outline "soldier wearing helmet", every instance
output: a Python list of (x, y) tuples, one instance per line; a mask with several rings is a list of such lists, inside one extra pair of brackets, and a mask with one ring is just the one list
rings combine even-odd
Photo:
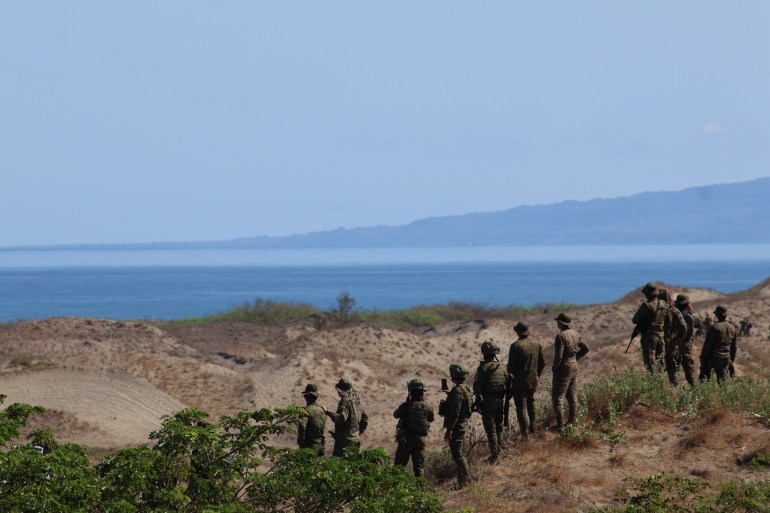
[(589, 348), (578, 332), (571, 328), (572, 319), (566, 313), (562, 313), (554, 319), (560, 331), (555, 338), (554, 362), (552, 368), (553, 374), (552, 402), (556, 420), (556, 429), (560, 430), (564, 427), (561, 406), (562, 399), (566, 395), (568, 406), (568, 423), (572, 425), (576, 424), (577, 402), (577, 385), (578, 366), (577, 361), (589, 352)]
[(368, 417), (361, 404), (360, 397), (348, 379), (342, 377), (335, 386), (335, 388), (340, 398), (336, 412), (325, 410), (326, 415), (330, 417), (335, 424), (333, 456), (340, 457), (344, 456), (344, 449), (349, 446), (360, 447), (360, 435), (364, 433), (368, 425)]
[(465, 440), (472, 411), (473, 395), (471, 389), (464, 384), (469, 372), (463, 365), (452, 363), (449, 368), (451, 380), (455, 386), (449, 391), (445, 403), (445, 412), (443, 426), (445, 433), (444, 437), (449, 446), (450, 453), (457, 467), (458, 479), (455, 488), (461, 488), (470, 483), (470, 477), (468, 463), (465, 457)]
[(511, 390), (515, 405), (518, 422), (522, 439), (526, 441), (529, 433), (535, 433), (535, 394), (539, 379), (545, 366), (545, 362), (541, 344), (529, 337), (529, 326), (523, 322), (518, 322), (513, 328), (519, 338), (510, 347), (507, 365), (507, 369), (512, 381)]
[(394, 412), (393, 416), (399, 420), (396, 436), (398, 444), (394, 464), (406, 467), (411, 456), (414, 476), (419, 477), (423, 475), (426, 447), (425, 440), (434, 417), (434, 410), (425, 400), (425, 385), (420, 379), (413, 379), (407, 383), (408, 393), (407, 401), (401, 404)]
[(641, 304), (632, 318), (632, 322), (638, 326), (641, 334), (641, 343), (644, 365), (647, 371), (652, 372), (657, 358), (662, 355), (664, 348), (664, 329), (669, 312), (667, 303), (660, 299), (658, 287), (652, 283), (648, 283), (641, 289), (646, 300)]
[(485, 430), (490, 451), (489, 463), (493, 464), (498, 461), (501, 450), (500, 444), (502, 440), (504, 415), (506, 385), (508, 381), (508, 375), (506, 370), (497, 359), (497, 355), (500, 351), (500, 347), (491, 339), (481, 344), (481, 351), (484, 358), (478, 366), (473, 386), (473, 391), (480, 406), (482, 421)]
[[(716, 372), (718, 382), (721, 382), (728, 377), (730, 366), (734, 363), (737, 347), (737, 329), (727, 321), (727, 308), (721, 305), (716, 307), (713, 313), (716, 317), (716, 322), (709, 327), (700, 357), (702, 379), (708, 379), (712, 369)], [(707, 374), (704, 369), (708, 370)]]
[(696, 332), (701, 326), (701, 321), (698, 315), (693, 312), (690, 299), (686, 294), (678, 294), (676, 298), (675, 304), (681, 315), (686, 325), (686, 331), (684, 337), (680, 340), (678, 349), (680, 361), (687, 381), (691, 386), (695, 384), (695, 372), (693, 352), (693, 341)]

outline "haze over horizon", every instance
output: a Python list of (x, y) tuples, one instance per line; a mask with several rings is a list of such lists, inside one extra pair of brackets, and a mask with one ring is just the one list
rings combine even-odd
[(380, 6), (335, 2), (301, 7), (236, 1), (217, 7), (200, 1), (134, 2), (126, 6), (78, 0), (71, 2), (15, 3), (4, 6), (0, 20), (0, 59), (5, 71), (0, 87), (0, 166), (3, 170), (0, 246), (198, 241), (310, 233), (343, 227), (396, 226), (427, 218), (603, 198), (751, 180), (767, 175), (770, 161), (770, 3), (759, 0), (730, 5), (714, 0), (628, 4), (596, 0), (553, 8), (496, 1), (472, 6), (454, 0), (437, 5), (395, 2)]

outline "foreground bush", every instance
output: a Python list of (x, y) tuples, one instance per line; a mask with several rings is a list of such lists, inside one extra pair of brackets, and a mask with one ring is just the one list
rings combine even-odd
[(317, 458), (309, 451), (279, 450), (268, 444), (269, 437), (287, 432), (303, 414), (299, 408), (267, 410), (221, 417), (217, 422), (210, 422), (206, 413), (189, 408), (163, 418), (161, 428), (149, 435), (155, 444), (124, 449), (106, 457), (94, 467), (89, 464), (84, 447), (74, 444), (58, 445), (49, 430), (34, 431), (23, 444), (18, 441), (20, 431), (30, 415), (41, 412), (42, 408), (14, 403), (0, 412), (0, 443), (5, 447), (0, 453), (0, 511), (50, 513), (148, 513), (173, 512), (240, 513), (267, 512), (439, 513), (445, 511), (438, 498), (425, 492), (424, 481), (415, 479), (401, 468), (391, 467), (387, 453), (382, 449), (349, 452), (346, 458)]
[(616, 507), (604, 507), (591, 510), (591, 513), (742, 513), (746, 512), (759, 513), (770, 512), (770, 481), (747, 483), (740, 481), (733, 481), (721, 484), (716, 491), (706, 490), (707, 484), (702, 480), (663, 473), (643, 479), (638, 479), (623, 487), (618, 496), (623, 505)]

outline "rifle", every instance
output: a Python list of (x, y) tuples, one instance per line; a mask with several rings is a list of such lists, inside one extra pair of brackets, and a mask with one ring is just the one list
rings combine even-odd
[[(406, 431), (404, 428), (405, 420), (405, 416), (401, 416), (398, 420), (396, 428), (395, 441), (399, 444), (406, 446), (408, 442), (406, 435)], [(406, 402), (411, 402), (411, 393), (407, 394)]]
[(636, 324), (631, 334), (630, 338), (629, 343), (624, 353), (628, 353), (630, 347), (635, 337), (639, 335), (641, 332), (641, 322), (638, 324)]

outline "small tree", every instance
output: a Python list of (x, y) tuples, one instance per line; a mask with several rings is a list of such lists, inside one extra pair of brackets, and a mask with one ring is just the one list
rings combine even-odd
[(344, 326), (350, 323), (356, 304), (356, 300), (350, 295), (348, 291), (343, 291), (336, 299), (337, 304), (333, 311), (338, 317), (339, 324)]

